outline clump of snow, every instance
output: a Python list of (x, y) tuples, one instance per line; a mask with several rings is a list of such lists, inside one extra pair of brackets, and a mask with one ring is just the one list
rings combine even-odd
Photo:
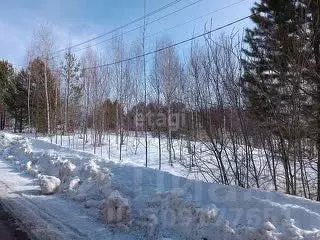
[(277, 238), (273, 238), (276, 240), (280, 239), (282, 240), (301, 239), (316, 240), (320, 239), (320, 230), (315, 229), (307, 231), (299, 228), (295, 225), (295, 223), (294, 219), (290, 219), (290, 220), (285, 219), (283, 222), (283, 224), (284, 230), (280, 233), (276, 233), (273, 235), (279, 237)]
[(30, 169), (28, 172), (30, 175), (36, 178), (38, 178), (40, 175), (39, 171), (36, 169)]
[(269, 221), (267, 221), (264, 225), (264, 227), (263, 227), (265, 231), (276, 231), (276, 229), (274, 225)]
[(81, 170), (81, 176), (85, 178), (89, 178), (93, 179), (98, 175), (99, 171), (99, 166), (92, 160), (90, 160), (90, 161), (84, 164)]
[(78, 189), (81, 183), (81, 179), (78, 177), (76, 177), (72, 179), (71, 180), (69, 184), (69, 188), (67, 188), (71, 191), (74, 191)]
[(110, 224), (114, 224), (120, 226), (130, 226), (131, 224), (131, 210), (128, 199), (122, 197), (118, 191), (113, 191), (107, 199), (101, 211), (101, 213), (102, 221), (107, 223)]
[[(186, 203), (176, 192), (167, 192), (169, 193), (159, 194), (149, 202), (149, 207), (146, 211), (151, 215), (147, 218), (147, 222), (143, 224), (147, 229), (149, 236), (156, 237), (163, 232), (172, 232), (180, 236), (184, 239), (188, 238), (193, 239), (216, 239), (222, 236), (226, 239), (234, 237), (234, 232), (227, 221), (221, 216), (219, 216), (214, 206), (209, 209), (202, 209)], [(215, 232), (220, 234), (218, 235), (214, 234)]]
[(26, 171), (30, 171), (32, 168), (32, 162), (30, 161), (29, 160), (26, 164)]
[(76, 166), (70, 162), (68, 161), (67, 161), (63, 163), (59, 171), (59, 178), (60, 178), (62, 182), (64, 182), (71, 177), (76, 168)]
[(53, 176), (41, 175), (39, 178), (39, 180), (41, 191), (44, 194), (52, 194), (58, 191), (59, 187), (61, 183), (60, 179)]
[(6, 159), (9, 161), (14, 161), (15, 160), (15, 156), (11, 155), (9, 155), (9, 157), (8, 155)]
[(32, 161), (28, 161), (27, 163), (23, 164), (20, 165), (20, 169), (23, 171), (25, 171), (32, 176), (38, 178), (39, 174), (39, 172), (37, 168), (33, 165)]

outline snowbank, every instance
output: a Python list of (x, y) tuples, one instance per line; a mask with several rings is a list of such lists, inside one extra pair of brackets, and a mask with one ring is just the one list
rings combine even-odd
[(320, 204), (306, 199), (285, 195), (280, 193), (255, 190), (246, 190), (239, 188), (189, 180), (151, 169), (117, 164), (109, 162), (94, 155), (61, 147), (42, 141), (6, 133), (0, 136), (0, 158), (7, 160), (19, 171), (24, 171), (35, 177), (39, 176), (39, 180), (42, 192), (46, 194), (53, 193), (57, 191), (81, 203), (93, 215), (99, 215), (104, 223), (140, 231), (143, 238), (156, 239), (199, 239), (252, 240), (256, 239), (271, 240), (282, 240), (297, 239), (320, 240)]

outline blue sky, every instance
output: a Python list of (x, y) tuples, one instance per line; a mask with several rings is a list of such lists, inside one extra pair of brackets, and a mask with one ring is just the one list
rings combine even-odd
[[(55, 41), (55, 48), (58, 50), (96, 36), (133, 20), (143, 15), (143, 0), (33, 0), (23, 1), (12, 0), (1, 2), (0, 27), (0, 59), (6, 59), (14, 64), (21, 65), (25, 64), (26, 49), (31, 43), (33, 34), (43, 23), (51, 27)], [(250, 8), (253, 6), (254, 0), (203, 0), (202, 1), (179, 12), (147, 26), (147, 36), (146, 51), (153, 49), (155, 41), (164, 35), (176, 42), (203, 32), (205, 23), (212, 21), (213, 28), (220, 26), (250, 14)], [(183, 0), (177, 4), (147, 19), (148, 23), (192, 3), (197, 0)], [(147, 8), (147, 12), (150, 12), (173, 1), (174, 0), (146, 0)], [(224, 32), (238, 31), (242, 32), (243, 28), (253, 26), (249, 19), (224, 30)], [(138, 38), (141, 34), (141, 30), (137, 30), (124, 35), (125, 46), (129, 48), (132, 41)], [(108, 40), (103, 44), (99, 44), (99, 49), (103, 50), (109, 49)], [(122, 30), (124, 32), (141, 25), (142, 22), (132, 25)], [(91, 44), (110, 38), (111, 34), (92, 43)], [(192, 21), (187, 24), (177, 27), (174, 27), (188, 21)], [(218, 9), (234, 4), (234, 5), (222, 10)], [(186, 46), (181, 46), (179, 50), (183, 51)], [(219, 31), (214, 34), (219, 35), (223, 31)], [(198, 18), (198, 20), (194, 21), (191, 20)]]

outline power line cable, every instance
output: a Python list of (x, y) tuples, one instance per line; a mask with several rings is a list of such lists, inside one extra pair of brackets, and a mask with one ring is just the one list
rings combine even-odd
[[(118, 38), (122, 36), (123, 34), (127, 34), (134, 31), (142, 28), (143, 26), (144, 25), (139, 25), (141, 26), (136, 27), (125, 32), (116, 36), (114, 36), (105, 40), (99, 42), (92, 45), (87, 46), (73, 51), (74, 52), (78, 52), (101, 44)], [(167, 17), (177, 13), (200, 2), (204, 0), (198, 0), (196, 1), (191, 3), (183, 7), (165, 15), (150, 22), (147, 24), (149, 25), (159, 21)], [(52, 59), (57, 57), (64, 53), (60, 53), (52, 57)], [(245, 1), (247, 0), (242, 0), (239, 2)], [(146, 36), (146, 38), (150, 37), (151, 36)], [(67, 47), (66, 49), (68, 49)]]
[(65, 51), (72, 48), (77, 47), (90, 42), (98, 39), (117, 31), (142, 20), (146, 17), (149, 17), (166, 9), (184, 0), (175, 0), (151, 12), (136, 19), (130, 22), (115, 28), (107, 32), (92, 38), (74, 45), (70, 46), (70, 47), (58, 50), (53, 53), (54, 54)]
[[(145, 37), (146, 39), (159, 34), (185, 25), (189, 23), (193, 22), (220, 11), (231, 7), (241, 3), (248, 0), (240, 0), (240, 1), (233, 3), (213, 11), (208, 12), (205, 14), (182, 23), (165, 29), (157, 32), (153, 34), (148, 35)], [(92, 45), (87, 46), (73, 51), (73, 53), (81, 51), (101, 44), (118, 38), (124, 34), (130, 33), (143, 27), (143, 25), (140, 26), (132, 29), (121, 34), (105, 40), (99, 42)], [(174, 11), (150, 22), (147, 24), (149, 25), (160, 20), (176, 13), (196, 4), (204, 0), (199, 0), (197, 1), (192, 3), (185, 6), (184, 7)], [(53, 58), (59, 57), (61, 53), (52, 57)]]
[(125, 59), (117, 61), (110, 63), (100, 65), (91, 67), (83, 68), (83, 70), (87, 70), (104, 67), (115, 65), (123, 62), (127, 62), (133, 60), (153, 54), (171, 48), (185, 43), (196, 39), (212, 33), (225, 28), (229, 26), (233, 25), (251, 17), (257, 14), (255, 13), (250, 15), (239, 19), (219, 27), (201, 34), (195, 36), (181, 41), (167, 46), (162, 48), (157, 49), (153, 51), (152, 51), (139, 55)]

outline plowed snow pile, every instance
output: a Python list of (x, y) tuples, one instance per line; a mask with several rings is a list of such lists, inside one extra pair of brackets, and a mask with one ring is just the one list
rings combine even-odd
[(0, 136), (0, 158), (8, 161), (20, 171), (24, 171), (34, 177), (39, 179), (39, 183), (44, 184), (44, 194), (56, 194), (82, 202), (84, 207), (91, 211), (100, 213), (100, 221), (126, 231), (132, 229), (139, 231), (147, 239), (225, 239), (231, 240), (276, 239), (282, 240), (301, 239), (320, 240), (320, 204), (306, 199), (284, 195), (280, 193), (255, 190), (246, 190), (239, 188), (189, 180), (151, 169), (115, 164), (88, 153), (72, 150), (38, 140), (31, 139), (6, 133)]

